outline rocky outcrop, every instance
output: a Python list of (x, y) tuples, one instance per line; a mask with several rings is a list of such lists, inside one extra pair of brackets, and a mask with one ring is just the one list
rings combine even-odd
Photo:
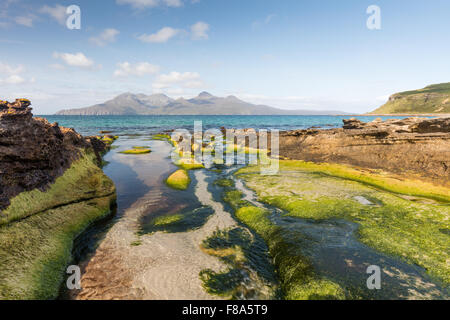
[(325, 130), (310, 129), (285, 132), (280, 134), (280, 155), (288, 158), (316, 162), (326, 162), (347, 164), (372, 169), (381, 169), (408, 177), (412, 174), (441, 185), (450, 186), (450, 118), (425, 119), (421, 118), (408, 118), (400, 120), (396, 119), (384, 121), (377, 119), (369, 123), (365, 123), (355, 119), (344, 120), (344, 128)]
[(101, 155), (107, 148), (105, 143), (95, 138), (84, 138), (72, 129), (64, 128), (40, 118), (32, 118), (29, 100), (19, 99), (12, 103), (0, 101), (0, 300), (18, 299), (23, 300), (32, 300), (53, 299), (57, 297), (66, 272), (67, 265), (73, 260), (72, 253), (74, 239), (95, 222), (110, 216), (114, 213), (116, 195), (114, 183), (105, 175), (100, 167)]
[(0, 101), (0, 211), (8, 206), (11, 198), (22, 192), (37, 189), (44, 190), (68, 169), (73, 161), (80, 157), (81, 151), (86, 150), (94, 151), (101, 162), (100, 153), (106, 149), (106, 144), (95, 138), (84, 138), (73, 129), (61, 127), (56, 123), (52, 124), (42, 118), (33, 118), (30, 107), (31, 103), (28, 99), (17, 99), (13, 104), (6, 101)]

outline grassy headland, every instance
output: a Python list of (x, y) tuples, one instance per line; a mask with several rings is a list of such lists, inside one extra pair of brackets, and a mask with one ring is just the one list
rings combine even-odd
[(435, 113), (450, 114), (450, 83), (442, 83), (428, 86), (422, 89), (403, 92), (395, 94), (391, 97), (387, 103), (374, 111), (370, 114), (431, 114)]

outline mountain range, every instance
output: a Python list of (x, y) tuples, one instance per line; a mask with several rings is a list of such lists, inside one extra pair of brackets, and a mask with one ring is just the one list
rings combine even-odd
[(84, 108), (58, 111), (57, 115), (343, 115), (347, 113), (336, 111), (295, 110), (288, 110), (280, 109), (264, 105), (256, 105), (241, 100), (234, 96), (229, 96), (224, 98), (214, 96), (207, 92), (202, 92), (197, 97), (190, 99), (178, 98), (180, 99), (173, 99), (163, 94), (156, 94), (150, 95), (126, 93), (120, 95), (104, 103)]
[(450, 83), (442, 83), (438, 84), (430, 85), (422, 89), (402, 92), (390, 96), (388, 102), (379, 108), (369, 114), (450, 114)]

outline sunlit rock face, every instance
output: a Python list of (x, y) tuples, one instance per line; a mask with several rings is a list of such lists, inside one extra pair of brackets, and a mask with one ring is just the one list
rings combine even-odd
[(314, 129), (285, 132), (280, 135), (280, 155), (289, 158), (317, 162), (332, 162), (359, 166), (374, 169), (384, 169), (391, 172), (408, 176), (412, 174), (442, 185), (450, 186), (450, 118), (427, 119), (419, 118), (395, 119), (384, 121), (377, 119), (369, 123), (365, 123), (355, 119), (344, 120), (343, 128), (327, 130), (318, 130)]
[(14, 102), (0, 101), (0, 210), (8, 206), (10, 199), (23, 191), (27, 191), (37, 188), (44, 190), (71, 165), (73, 161), (79, 158), (81, 149), (93, 149), (97, 154), (106, 147), (104, 143), (94, 138), (84, 138), (72, 129), (61, 127), (56, 123), (52, 124), (42, 118), (33, 118), (30, 100), (25, 99), (18, 99)]

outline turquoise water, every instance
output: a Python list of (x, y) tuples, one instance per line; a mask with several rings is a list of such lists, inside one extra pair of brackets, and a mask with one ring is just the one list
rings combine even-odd
[[(342, 126), (342, 120), (350, 118), (353, 116), (206, 116), (178, 116), (174, 115), (168, 116), (143, 116), (139, 115), (123, 116), (78, 116), (44, 115), (51, 123), (56, 122), (61, 126), (74, 128), (80, 133), (84, 135), (97, 135), (99, 130), (107, 130), (114, 131), (115, 134), (147, 134), (158, 133), (166, 130), (179, 129), (187, 129), (192, 130), (195, 121), (202, 121), (204, 129), (217, 128), (223, 127), (241, 129), (239, 128), (273, 129), (284, 130), (305, 129), (313, 127), (328, 128), (336, 128)], [(374, 120), (376, 116), (358, 116), (357, 118), (366, 122)], [(401, 119), (405, 117), (394, 116), (389, 117), (381, 117), (383, 120), (395, 118)]]

